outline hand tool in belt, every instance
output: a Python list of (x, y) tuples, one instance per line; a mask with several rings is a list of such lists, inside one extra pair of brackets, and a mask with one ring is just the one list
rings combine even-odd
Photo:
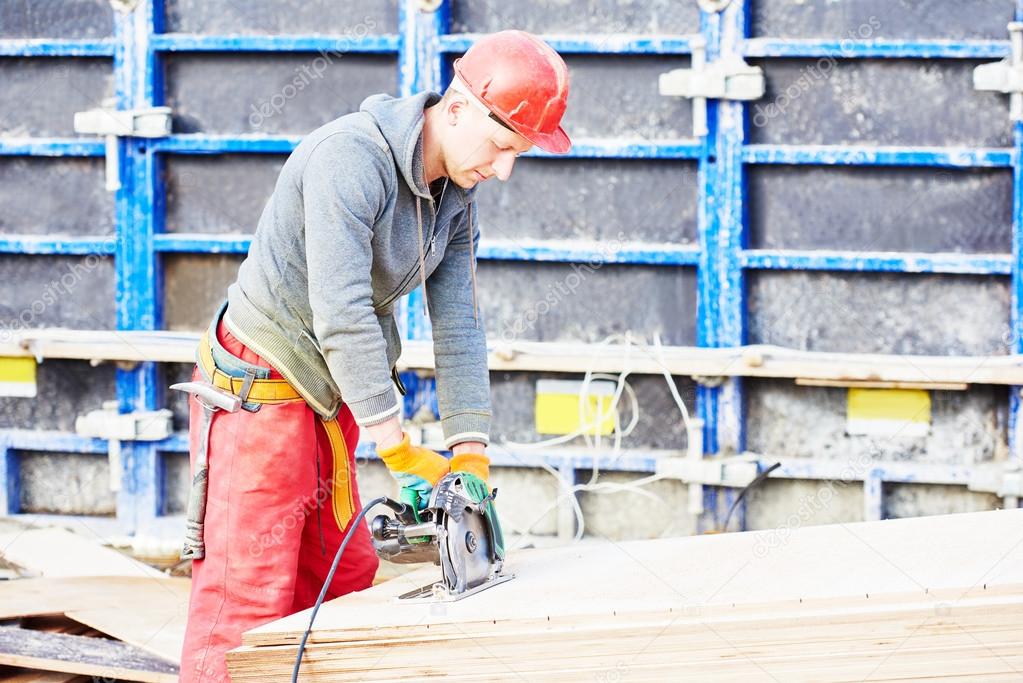
[[(241, 407), (244, 397), (233, 394), (207, 382), (187, 382), (171, 385), (170, 389), (181, 391), (193, 395), (202, 407), (202, 414), (200, 426), (200, 438), (188, 503), (185, 539), (180, 559), (202, 559), (204, 555), (203, 529), (208, 485), (208, 452), (209, 436), (213, 414), (219, 410), (235, 414)], [(253, 376), (247, 373), (242, 393), (247, 395)]]

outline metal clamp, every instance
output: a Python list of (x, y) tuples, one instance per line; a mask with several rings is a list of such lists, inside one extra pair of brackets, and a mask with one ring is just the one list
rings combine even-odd
[(132, 13), (136, 8), (138, 4), (138, 0), (108, 0), (113, 9), (124, 14)]
[(698, 0), (697, 4), (704, 12), (712, 14), (721, 12), (730, 4), (731, 0)]
[(1023, 471), (1019, 463), (1010, 462), (1002, 463), (987, 463), (974, 466), (969, 475), (968, 490), (979, 492), (993, 493), (1000, 497), (1008, 497), (1019, 498), (1023, 497)]
[(756, 100), (763, 96), (766, 88), (763, 70), (759, 67), (749, 65), (738, 55), (723, 57), (711, 63), (706, 62), (706, 40), (700, 35), (692, 39), (691, 68), (677, 69), (661, 74), (659, 78), (659, 91), (660, 95), (687, 97), (693, 99), (693, 119), (694, 135), (700, 137), (708, 135), (706, 99), (742, 100)]
[(109, 478), (110, 490), (115, 491), (120, 490), (122, 473), (121, 456), (121, 441), (158, 441), (168, 438), (172, 432), (172, 411), (168, 409), (119, 413), (117, 400), (103, 402), (102, 408), (77, 417), (75, 421), (75, 431), (80, 436), (108, 439)]
[(171, 108), (166, 106), (129, 110), (118, 110), (112, 106), (112, 102), (105, 101), (103, 107), (75, 113), (74, 118), (74, 131), (80, 133), (105, 136), (106, 146), (106, 190), (115, 191), (121, 188), (118, 146), (118, 137), (130, 137), (153, 138), (166, 137), (171, 134)]
[(1008, 27), (1011, 45), (1011, 56), (998, 62), (983, 64), (975, 67), (973, 74), (974, 90), (1001, 92), (1010, 95), (1010, 118), (1014, 121), (1023, 121), (1023, 22), (1009, 22)]
[(659, 458), (656, 464), (656, 474), (663, 477), (677, 479), (688, 485), (689, 499), (688, 512), (693, 515), (698, 515), (704, 512), (703, 499), (703, 486), (742, 488), (751, 483), (758, 476), (758, 464), (755, 457), (748, 455), (724, 457), (705, 458), (691, 451), (686, 457), (676, 458)]

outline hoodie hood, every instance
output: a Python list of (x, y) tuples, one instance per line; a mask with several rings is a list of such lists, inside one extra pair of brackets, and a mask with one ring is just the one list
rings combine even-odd
[[(409, 97), (398, 98), (385, 94), (378, 94), (366, 98), (360, 106), (360, 111), (367, 113), (373, 118), (390, 148), (397, 166), (413, 194), (428, 200), (431, 196), (425, 180), (422, 133), (425, 120), (425, 109), (441, 100), (441, 95), (432, 91), (426, 91)], [(470, 191), (465, 190), (450, 182), (447, 194), (456, 193), (463, 206)]]
[[(423, 229), (421, 200), (426, 199), (432, 203), (432, 196), (426, 184), (422, 133), (425, 120), (425, 109), (437, 103), (443, 97), (434, 91), (425, 91), (408, 97), (398, 98), (385, 94), (372, 95), (364, 100), (360, 106), (360, 111), (370, 114), (390, 148), (397, 167), (416, 199), (417, 220), (419, 232), (419, 260), (424, 316), (429, 317), (426, 288), (425, 255), (426, 236)], [(466, 190), (447, 179), (443, 197), (454, 194), (462, 206), (469, 204), (469, 216), (470, 274), (473, 304), (473, 312), (478, 324), (478, 298), (472, 225), (472, 196), (476, 188)]]

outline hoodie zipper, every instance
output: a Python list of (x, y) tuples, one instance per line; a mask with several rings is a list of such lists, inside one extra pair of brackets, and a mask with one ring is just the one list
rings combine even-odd
[(388, 297), (385, 301), (381, 302), (377, 307), (384, 307), (391, 303), (414, 277), (419, 270), (418, 264), (415, 264), (412, 268), (406, 275), (401, 283)]
[[(400, 285), (388, 296), (386, 300), (380, 303), (377, 307), (381, 308), (386, 306), (398, 298), (399, 294), (415, 276), (419, 271), (419, 265), (417, 262), (403, 279)], [(437, 217), (438, 218), (436, 210), (434, 212), (434, 223), (431, 229), (431, 234), (429, 244), (425, 251), (430, 252), (435, 248)], [(433, 200), (431, 195), (430, 201), (432, 206), (434, 204)]]

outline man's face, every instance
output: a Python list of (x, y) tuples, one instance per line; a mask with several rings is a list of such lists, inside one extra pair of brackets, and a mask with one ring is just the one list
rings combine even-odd
[(510, 176), (517, 156), (529, 150), (533, 145), (522, 136), (489, 117), (485, 111), (469, 102), (464, 95), (460, 95), (449, 107), (446, 117), (449, 123), (445, 156), (446, 171), (450, 179), (462, 188), (468, 189), (489, 178), (496, 177), (503, 181)]

